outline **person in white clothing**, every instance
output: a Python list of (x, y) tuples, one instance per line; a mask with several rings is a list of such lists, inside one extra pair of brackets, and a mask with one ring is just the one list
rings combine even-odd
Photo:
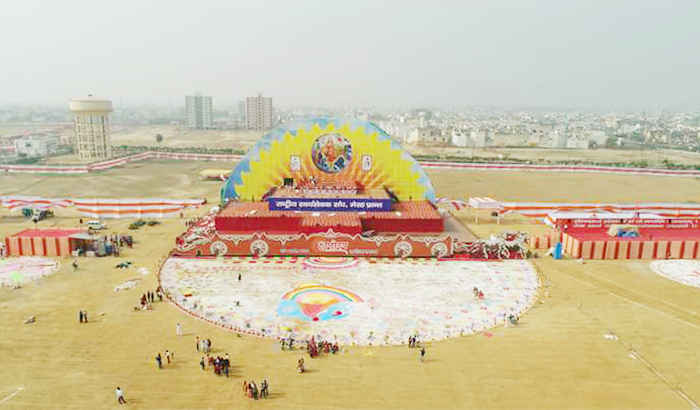
[(116, 389), (116, 395), (119, 404), (126, 404), (123, 393), (122, 389), (118, 386)]
[(178, 324), (176, 326), (176, 332), (177, 336), (182, 336), (181, 326), (182, 325)]

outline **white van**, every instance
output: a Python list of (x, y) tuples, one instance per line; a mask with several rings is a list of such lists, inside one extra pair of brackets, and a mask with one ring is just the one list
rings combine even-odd
[(97, 230), (106, 229), (107, 227), (101, 221), (97, 220), (91, 220), (87, 222), (87, 227), (90, 229)]

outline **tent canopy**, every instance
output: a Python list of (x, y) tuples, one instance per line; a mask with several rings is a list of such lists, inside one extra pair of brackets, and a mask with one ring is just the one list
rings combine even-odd
[(468, 201), (470, 207), (477, 209), (485, 209), (490, 210), (488, 209), (499, 210), (503, 208), (500, 202), (492, 198), (488, 197), (470, 197)]
[(88, 233), (79, 233), (68, 236), (70, 239), (89, 240), (99, 240), (100, 238), (99, 236), (87, 234)]

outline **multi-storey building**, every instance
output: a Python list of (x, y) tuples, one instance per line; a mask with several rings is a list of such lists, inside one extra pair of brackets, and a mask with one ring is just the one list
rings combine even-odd
[(203, 96), (198, 92), (191, 96), (186, 96), (186, 104), (187, 126), (191, 129), (208, 129), (213, 128), (213, 119), (212, 96)]

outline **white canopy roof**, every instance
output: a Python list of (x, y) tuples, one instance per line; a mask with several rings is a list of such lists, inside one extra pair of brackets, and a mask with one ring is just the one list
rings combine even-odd
[(492, 198), (488, 197), (470, 197), (468, 201), (470, 207), (477, 209), (502, 209), (502, 206), (500, 202)]

